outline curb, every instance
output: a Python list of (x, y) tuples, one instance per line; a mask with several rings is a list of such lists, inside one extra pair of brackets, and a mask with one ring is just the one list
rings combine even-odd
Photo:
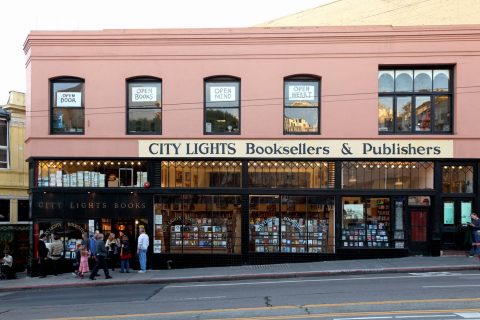
[(132, 280), (110, 280), (81, 282), (56, 284), (46, 284), (10, 287), (11, 288), (0, 287), (0, 292), (21, 291), (37, 289), (60, 288), (83, 287), (88, 287), (108, 285), (143, 284), (166, 284), (196, 282), (208, 282), (229, 281), (246, 280), (294, 278), (309, 277), (316, 277), (342, 275), (377, 274), (396, 273), (414, 273), (437, 272), (462, 271), (478, 270), (480, 266), (474, 265), (459, 265), (457, 266), (437, 266), (415, 267), (393, 268), (356, 269), (317, 271), (304, 271), (294, 272), (272, 273), (243, 274), (231, 275), (195, 276), (178, 278), (155, 278)]

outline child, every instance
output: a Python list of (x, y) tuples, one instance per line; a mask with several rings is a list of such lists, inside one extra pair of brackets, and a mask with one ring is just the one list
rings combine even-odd
[(79, 271), (79, 276), (80, 278), (84, 278), (84, 273), (89, 272), (89, 268), (88, 261), (90, 253), (88, 249), (84, 246), (86, 245), (81, 245), (80, 252), (80, 263), (78, 271)]

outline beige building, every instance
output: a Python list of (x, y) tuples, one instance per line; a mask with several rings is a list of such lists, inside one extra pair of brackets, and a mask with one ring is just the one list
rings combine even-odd
[(480, 0), (437, 0), (433, 1), (417, 0), (337, 0), (314, 8), (280, 18), (258, 25), (262, 27), (311, 26), (360, 26), (377, 25), (400, 26), (422, 26), (445, 25), (467, 25), (480, 23)]
[(28, 175), (28, 165), (24, 158), (25, 138), (25, 94), (20, 92), (11, 91), (6, 105), (0, 107), (0, 253), (5, 249), (9, 249), (12, 253), (14, 260), (17, 265), (24, 265), (27, 260), (29, 243), (29, 234), (31, 226), (29, 216)]

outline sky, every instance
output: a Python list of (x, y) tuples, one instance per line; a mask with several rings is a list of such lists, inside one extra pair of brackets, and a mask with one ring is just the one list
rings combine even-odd
[(23, 45), (29, 32), (33, 30), (90, 30), (113, 29), (163, 28), (206, 28), (247, 27), (319, 6), (334, 0), (243, 0), (239, 1), (229, 0), (137, 0), (133, 1), (119, 0), (85, 0), (72, 2), (63, 0), (7, 0), (2, 2), (0, 12), (0, 105), (6, 104), (8, 100), (8, 95), (11, 90), (25, 92), (25, 58), (23, 50)]

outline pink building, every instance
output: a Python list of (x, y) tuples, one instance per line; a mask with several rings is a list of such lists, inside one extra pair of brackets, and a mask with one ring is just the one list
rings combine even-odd
[(438, 255), (442, 249), (469, 250), (464, 241), (471, 212), (478, 208), (479, 163), (480, 155), (476, 98), (480, 96), (476, 71), (479, 60), (478, 26), (434, 27), (345, 27), (149, 30), (113, 30), (81, 32), (31, 32), (24, 46), (27, 57), (27, 153), (31, 170), (32, 215), (36, 233), (60, 233), (70, 249), (83, 231), (123, 232), (135, 241), (139, 224), (145, 225), (151, 241), (149, 262), (153, 268), (165, 268), (169, 259), (174, 266), (235, 264), (332, 259), (340, 257), (381, 257), (414, 254)]

